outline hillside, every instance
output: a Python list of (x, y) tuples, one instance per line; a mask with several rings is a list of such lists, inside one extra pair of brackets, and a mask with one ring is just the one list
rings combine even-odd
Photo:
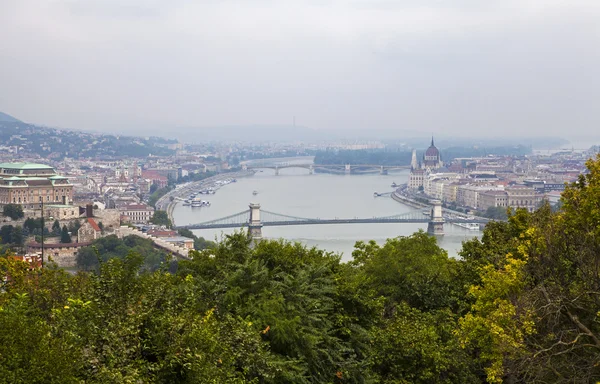
[(175, 140), (152, 137), (146, 138), (97, 134), (80, 131), (72, 131), (34, 125), (16, 121), (9, 122), (0, 120), (0, 145), (17, 149), (22, 156), (39, 157), (47, 159), (60, 160), (66, 157), (77, 158), (111, 159), (127, 157), (145, 157), (150, 155), (161, 156), (173, 155), (175, 151), (168, 148), (169, 144), (175, 144)]
[(9, 115), (2, 112), (0, 112), (0, 121), (3, 122), (21, 122), (21, 121)]

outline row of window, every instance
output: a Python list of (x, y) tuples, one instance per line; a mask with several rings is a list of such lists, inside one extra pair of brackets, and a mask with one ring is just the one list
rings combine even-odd
[[(65, 193), (65, 189), (61, 187), (60, 191), (57, 189), (54, 190), (46, 189), (45, 194), (48, 195), (53, 191), (55, 193)], [(29, 189), (30, 195), (37, 195), (42, 193), (38, 193), (38, 191), (41, 192), (44, 190), (32, 189), (30, 191)], [(25, 190), (19, 190), (14, 192), (22, 195), (23, 194), (27, 194), (27, 191)]]
[[(25, 197), (26, 198), (17, 197), (19, 198), (13, 197), (12, 202), (15, 203), (24, 203), (33, 202), (34, 199), (30, 199), (30, 201)], [(53, 202), (62, 202), (62, 196), (56, 196)], [(46, 202), (51, 202), (50, 197), (52, 196), (46, 196)], [(41, 202), (43, 201), (43, 197), (41, 196), (40, 195), (38, 201)]]

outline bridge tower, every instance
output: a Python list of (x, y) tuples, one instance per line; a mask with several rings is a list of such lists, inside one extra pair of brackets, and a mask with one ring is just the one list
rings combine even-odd
[(278, 176), (279, 174), (279, 166), (275, 166), (275, 175)]
[(247, 163), (243, 163), (242, 165), (242, 169), (243, 171), (247, 171), (248, 170), (248, 166)]
[(351, 172), (351, 165), (349, 164), (345, 164), (345, 174), (350, 174)]
[(310, 175), (314, 174), (314, 165), (311, 164), (309, 168), (309, 173)]
[(433, 207), (431, 211), (431, 219), (428, 224), (428, 228), (427, 230), (429, 234), (434, 235), (443, 235), (444, 233), (443, 227), (444, 223), (444, 219), (442, 213), (442, 205), (440, 200), (432, 200)]
[(260, 220), (260, 204), (256, 203), (249, 203), (250, 213), (250, 219), (248, 227), (249, 234), (254, 240), (258, 240), (262, 239), (262, 224)]
[(388, 174), (388, 170), (382, 165), (380, 168), (380, 175), (386, 175)]

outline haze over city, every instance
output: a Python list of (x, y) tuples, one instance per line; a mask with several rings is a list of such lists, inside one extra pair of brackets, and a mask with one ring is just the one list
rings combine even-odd
[(232, 1), (87, 0), (83, 1), (2, 0), (0, 10), (0, 110), (28, 122), (59, 127), (115, 133), (139, 134), (173, 132), (192, 134), (197, 127), (238, 126), (291, 126), (295, 124), (319, 131), (397, 130), (451, 136), (545, 135), (566, 137), (593, 135), (599, 123), (600, 69), (600, 2), (592, 0), (416, 1)]

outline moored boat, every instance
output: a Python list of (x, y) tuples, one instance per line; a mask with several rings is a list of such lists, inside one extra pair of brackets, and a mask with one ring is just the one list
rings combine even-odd
[(480, 230), (480, 225), (477, 223), (453, 223), (456, 225), (469, 230)]

